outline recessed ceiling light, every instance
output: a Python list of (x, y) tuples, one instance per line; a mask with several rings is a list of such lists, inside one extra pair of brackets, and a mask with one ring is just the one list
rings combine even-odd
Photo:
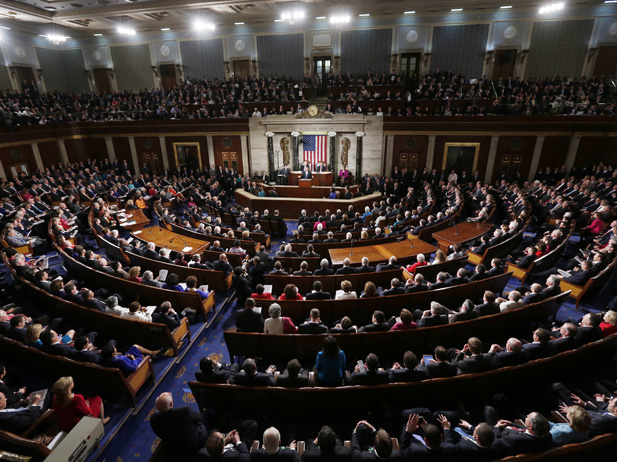
[(319, 16), (314, 19), (318, 20), (321, 20), (326, 19), (326, 16)]
[(500, 6), (500, 9), (510, 9), (514, 7), (511, 5), (507, 5), (505, 6)]
[(539, 11), (540, 14), (549, 13), (562, 10), (565, 5), (562, 1), (561, 3), (554, 3), (540, 8)]
[(463, 8), (455, 8), (451, 9), (451, 12), (458, 12), (463, 11)]
[(414, 14), (416, 13), (414, 9), (413, 11), (405, 11), (404, 14)]
[(246, 23), (242, 22), (236, 22), (233, 24), (238, 25), (243, 25)]
[(93, 36), (98, 37), (100, 37), (104, 35), (101, 33), (96, 33), (94, 34), (93, 35)]
[(123, 35), (134, 36), (136, 35), (136, 31), (133, 29), (128, 27), (122, 26), (118, 26), (117, 31), (118, 33)]
[(617, 3), (617, 0), (606, 0), (603, 2), (609, 4), (613, 3)]
[(360, 14), (357, 16), (362, 17), (368, 17), (371, 15), (367, 13), (363, 14)]

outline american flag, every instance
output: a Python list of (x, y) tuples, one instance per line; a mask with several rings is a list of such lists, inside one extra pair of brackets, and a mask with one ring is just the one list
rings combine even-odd
[(328, 142), (328, 135), (303, 135), (304, 157), (304, 161), (310, 162), (313, 170), (316, 168), (318, 162), (327, 162)]

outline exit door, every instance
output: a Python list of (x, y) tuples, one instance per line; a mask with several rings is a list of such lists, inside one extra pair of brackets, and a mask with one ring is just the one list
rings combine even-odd
[(318, 96), (324, 96), (327, 92), (327, 77), (331, 70), (332, 66), (332, 61), (331, 56), (324, 56), (320, 57), (314, 57), (314, 65), (315, 75), (319, 80), (319, 85), (317, 85), (317, 79), (314, 79), (315, 84)]

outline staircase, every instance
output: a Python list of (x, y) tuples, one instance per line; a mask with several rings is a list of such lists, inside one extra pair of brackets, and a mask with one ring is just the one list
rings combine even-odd
[(313, 104), (320, 110), (324, 110), (326, 108), (327, 102), (327, 97), (325, 96), (321, 96), (313, 98), (312, 103)]

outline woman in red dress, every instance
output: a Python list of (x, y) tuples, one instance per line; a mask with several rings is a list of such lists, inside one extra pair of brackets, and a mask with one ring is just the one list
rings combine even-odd
[(74, 382), (72, 377), (62, 377), (55, 382), (52, 389), (53, 394), (52, 407), (57, 415), (58, 422), (58, 426), (61, 431), (70, 432), (77, 423), (85, 416), (100, 417), (104, 424), (109, 421), (109, 417), (104, 418), (104, 409), (102, 399), (98, 396), (87, 400), (81, 395), (72, 393)]

